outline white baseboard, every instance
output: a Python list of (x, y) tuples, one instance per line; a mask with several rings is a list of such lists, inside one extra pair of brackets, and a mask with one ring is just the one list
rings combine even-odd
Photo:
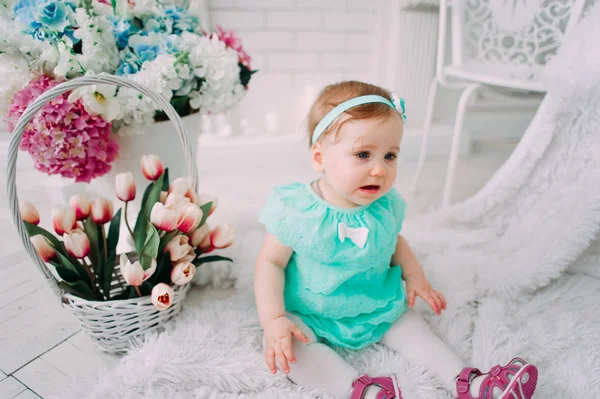
[[(199, 149), (230, 147), (262, 145), (279, 144), (294, 146), (302, 146), (308, 148), (305, 135), (291, 134), (283, 134), (278, 136), (272, 135), (242, 136), (220, 137), (213, 135), (207, 135), (199, 137)], [(433, 124), (430, 136), (427, 155), (431, 157), (445, 157), (449, 156), (452, 139), (452, 132), (453, 126), (449, 124)], [(422, 136), (422, 129), (411, 128), (407, 128), (404, 133), (401, 152), (403, 158), (416, 159), (419, 153)], [(468, 154), (471, 145), (470, 132), (465, 130), (462, 136), (459, 154), (463, 156)]]
[[(433, 158), (449, 156), (452, 142), (452, 136), (453, 126), (449, 124), (441, 124), (433, 124), (428, 141), (427, 156)], [(419, 154), (422, 140), (422, 129), (413, 128), (405, 130), (401, 148), (401, 156), (405, 159), (417, 159)], [(471, 145), (471, 131), (465, 130), (462, 135), (459, 150), (460, 157), (463, 157), (469, 154)]]

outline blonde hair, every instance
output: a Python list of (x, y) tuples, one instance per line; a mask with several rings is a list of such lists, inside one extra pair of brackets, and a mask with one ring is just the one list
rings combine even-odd
[[(391, 101), (391, 92), (378, 86), (358, 81), (343, 81), (341, 82), (328, 85), (322, 89), (309, 111), (308, 120), (308, 138), (309, 148), (313, 146), (312, 137), (315, 128), (320, 121), (335, 107), (343, 102), (356, 97), (366, 95), (379, 95), (388, 99)], [(366, 103), (348, 109), (343, 113), (350, 116), (340, 122), (340, 118), (337, 119), (327, 127), (317, 141), (318, 142), (332, 133), (337, 132), (342, 125), (349, 120), (356, 119), (384, 118), (398, 113), (396, 110), (385, 104), (381, 103)]]

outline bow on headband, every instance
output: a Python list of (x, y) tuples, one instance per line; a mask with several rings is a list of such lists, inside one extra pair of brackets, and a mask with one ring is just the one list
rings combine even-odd
[(350, 239), (354, 244), (361, 248), (365, 247), (369, 231), (367, 228), (363, 227), (353, 228), (347, 226), (343, 221), (338, 224), (338, 237), (343, 244), (346, 238)]
[(395, 93), (391, 93), (391, 99), (393, 104), (395, 108), (401, 115), (404, 121), (405, 119), (406, 121), (405, 106), (405, 102), (404, 98), (399, 98)]

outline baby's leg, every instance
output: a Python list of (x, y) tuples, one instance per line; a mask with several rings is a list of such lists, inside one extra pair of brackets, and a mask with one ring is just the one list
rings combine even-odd
[(312, 389), (323, 389), (336, 397), (343, 398), (349, 398), (352, 392), (352, 382), (359, 377), (359, 374), (354, 368), (348, 364), (334, 351), (329, 347), (323, 344), (316, 342), (317, 338), (313, 332), (301, 319), (294, 315), (288, 313), (287, 317), (295, 323), (309, 338), (310, 342), (306, 344), (297, 339), (293, 338), (292, 350), (296, 360), (295, 364), (289, 364), (290, 370), (288, 377), (294, 382), (305, 387)]
[(456, 392), (456, 378), (465, 366), (463, 362), (433, 331), (417, 311), (409, 310), (395, 322), (382, 338), (380, 342), (389, 348), (401, 353), (412, 363), (425, 367), (437, 374), (446, 387), (451, 392)]

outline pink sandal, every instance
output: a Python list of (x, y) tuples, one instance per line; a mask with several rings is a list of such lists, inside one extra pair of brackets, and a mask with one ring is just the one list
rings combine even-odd
[(380, 377), (372, 378), (367, 375), (362, 375), (352, 383), (353, 389), (351, 399), (362, 399), (368, 387), (374, 385), (380, 387), (380, 390), (376, 396), (377, 399), (402, 399), (401, 392), (398, 386), (396, 378), (393, 374), (391, 377)]
[(476, 398), (471, 395), (469, 388), (471, 380), (478, 376), (484, 375), (481, 371), (475, 368), (464, 368), (461, 372), (456, 383), (458, 399), (492, 399), (494, 387), (502, 390), (502, 395), (494, 399), (528, 399), (532, 398), (537, 383), (538, 371), (534, 365), (528, 364), (521, 358), (513, 358), (506, 366), (502, 367), (499, 365), (494, 366), (484, 378), (480, 387), (479, 394)]

